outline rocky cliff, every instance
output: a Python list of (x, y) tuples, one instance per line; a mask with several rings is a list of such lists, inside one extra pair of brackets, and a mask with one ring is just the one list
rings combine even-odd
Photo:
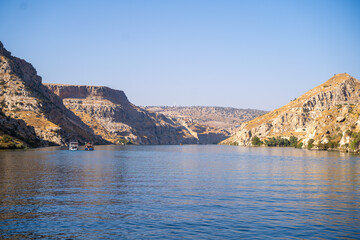
[(97, 143), (107, 143), (101, 137), (94, 134), (93, 130), (83, 123), (79, 117), (65, 107), (60, 98), (43, 85), (41, 77), (37, 75), (35, 68), (29, 63), (22, 59), (12, 56), (10, 52), (6, 50), (0, 41), (0, 110), (1, 132), (8, 133), (15, 137), (17, 137), (32, 146), (62, 145), (71, 140), (79, 140), (81, 143), (87, 140), (91, 140)]
[(239, 109), (227, 107), (199, 106), (158, 106), (146, 106), (145, 109), (152, 112), (164, 114), (166, 116), (178, 122), (187, 128), (198, 140), (202, 144), (215, 144), (229, 137), (233, 133), (234, 133), (241, 123), (252, 119), (268, 112), (252, 109)]
[(60, 84), (45, 84), (50, 90), (61, 98), (66, 107), (85, 122), (96, 134), (100, 135), (105, 139), (114, 143), (120, 143), (124, 140), (139, 144), (178, 144), (183, 143), (185, 144), (196, 143), (197, 139), (191, 134), (187, 128), (177, 122), (158, 113), (153, 113), (136, 106), (129, 102), (123, 91), (115, 90), (107, 87), (97, 86), (64, 85)]
[(232, 144), (244, 146), (251, 146), (253, 137), (258, 137), (261, 141), (274, 137), (286, 138), (295, 137), (301, 142), (301, 146), (311, 148), (328, 149), (326, 148), (357, 151), (359, 146), (360, 138), (357, 133), (360, 132), (360, 121), (359, 117), (360, 111), (360, 83), (357, 79), (345, 73), (335, 75), (323, 84), (311, 90), (284, 106), (280, 108), (242, 124), (238, 132), (228, 139), (222, 142), (222, 144)]

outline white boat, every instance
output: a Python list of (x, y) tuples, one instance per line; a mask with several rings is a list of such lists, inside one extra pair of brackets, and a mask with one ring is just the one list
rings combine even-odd
[(69, 150), (74, 151), (78, 150), (78, 142), (70, 142), (69, 145)]

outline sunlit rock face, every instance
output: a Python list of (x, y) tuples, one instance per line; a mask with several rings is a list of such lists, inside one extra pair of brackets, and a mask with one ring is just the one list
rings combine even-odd
[(283, 137), (288, 138), (294, 136), (301, 140), (305, 147), (310, 139), (314, 139), (314, 145), (324, 144), (330, 141), (335, 141), (340, 143), (339, 149), (347, 150), (349, 142), (348, 130), (355, 132), (360, 132), (360, 126), (359, 118), (360, 110), (359, 104), (360, 98), (360, 82), (348, 74), (344, 73), (342, 74), (337, 74), (321, 85), (311, 90), (284, 106), (248, 122), (242, 124), (239, 130), (231, 137), (222, 142), (224, 144), (234, 144), (242, 146), (251, 146), (251, 139), (256, 136), (263, 140), (273, 137)]

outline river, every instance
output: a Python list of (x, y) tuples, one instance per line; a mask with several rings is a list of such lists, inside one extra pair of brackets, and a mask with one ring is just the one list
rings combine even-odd
[(212, 145), (185, 145), (181, 146), (96, 146), (96, 151), (66, 151), (55, 147), (22, 151), (0, 151), (0, 238), (11, 239), (172, 239), (360, 239), (360, 158), (346, 153), (304, 150), (289, 148), (252, 148)]

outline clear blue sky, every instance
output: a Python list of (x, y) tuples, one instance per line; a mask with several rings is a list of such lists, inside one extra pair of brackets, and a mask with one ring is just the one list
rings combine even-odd
[(178, 0), (110, 1), (102, 0), (94, 1), (0, 0), (0, 39), (8, 50), (17, 56), (31, 62), (43, 78), (43, 82), (72, 84), (103, 85), (117, 89), (124, 90), (130, 100), (136, 105), (209, 105), (272, 110), (287, 103), (292, 99), (327, 80), (335, 73), (347, 72), (360, 80), (360, 1), (340, 0), (336, 1), (326, 0), (277, 1), (265, 0), (233, 1), (227, 0)]

